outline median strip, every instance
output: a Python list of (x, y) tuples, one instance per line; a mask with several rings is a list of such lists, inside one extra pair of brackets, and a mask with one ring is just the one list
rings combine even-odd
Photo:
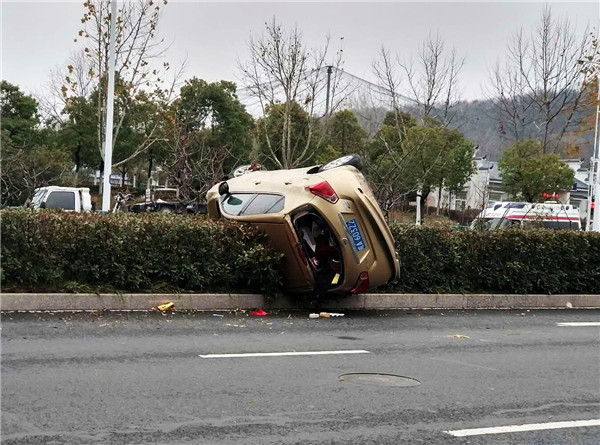
[(470, 429), (466, 429), (450, 431), (443, 431), (446, 433), (456, 437), (464, 437), (471, 436), (510, 433), (535, 431), (557, 429), (600, 426), (600, 419), (590, 419), (592, 420), (570, 421), (530, 424), (513, 425), (497, 427)]
[(198, 355), (202, 358), (240, 358), (263, 357), (272, 357), (295, 356), (327, 355), (356, 354), (367, 354), (371, 352), (364, 350), (339, 350), (335, 351), (305, 351), (299, 352), (295, 351), (285, 352), (268, 352), (246, 353), (218, 354), (214, 354)]

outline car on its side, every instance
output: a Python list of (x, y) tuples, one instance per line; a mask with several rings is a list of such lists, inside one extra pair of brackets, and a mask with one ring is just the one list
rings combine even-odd
[(285, 254), (284, 287), (291, 292), (313, 292), (316, 297), (328, 293), (363, 293), (399, 276), (399, 264), (392, 235), (369, 185), (359, 170), (361, 164), (358, 155), (348, 155), (322, 166), (284, 170), (248, 172), (215, 185), (207, 192), (207, 208), (210, 217), (249, 223), (266, 232), (274, 248)]

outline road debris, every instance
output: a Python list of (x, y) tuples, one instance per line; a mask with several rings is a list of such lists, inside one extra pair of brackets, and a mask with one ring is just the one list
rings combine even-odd
[(213, 313), (212, 316), (214, 317), (223, 318), (224, 316), (223, 314), (219, 314)]
[(161, 304), (151, 308), (150, 311), (157, 311), (162, 312), (173, 311), (175, 306), (173, 302), (169, 302)]
[(255, 311), (252, 311), (251, 314), (253, 316), (265, 316), (268, 314), (263, 309), (259, 309)]
[(319, 318), (319, 314), (315, 313), (310, 313), (309, 316), (310, 319), (315, 319)]
[(471, 337), (461, 334), (456, 334), (452, 336), (455, 338), (460, 339), (468, 339)]

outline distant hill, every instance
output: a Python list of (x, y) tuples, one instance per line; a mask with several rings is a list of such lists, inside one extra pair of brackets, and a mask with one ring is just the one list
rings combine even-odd
[[(456, 114), (450, 125), (451, 128), (461, 131), (467, 139), (479, 146), (478, 156), (486, 156), (491, 160), (498, 160), (504, 150), (513, 143), (507, 127), (502, 121), (501, 115), (492, 100), (460, 101), (455, 108)], [(590, 106), (574, 117), (568, 131), (563, 137), (561, 144), (561, 156), (571, 158), (583, 158), (588, 163), (593, 151), (593, 143), (594, 131), (592, 118), (595, 114), (595, 109)], [(382, 108), (372, 109), (362, 109), (355, 110), (363, 127), (372, 135), (382, 121), (386, 111)], [(535, 115), (532, 111), (526, 118), (525, 133), (527, 137), (534, 138), (539, 134), (538, 126)], [(582, 115), (587, 116), (588, 125), (586, 131), (580, 132)], [(558, 126), (565, 124), (564, 117), (562, 121), (557, 121)], [(416, 111), (408, 108), (404, 111), (412, 112)]]

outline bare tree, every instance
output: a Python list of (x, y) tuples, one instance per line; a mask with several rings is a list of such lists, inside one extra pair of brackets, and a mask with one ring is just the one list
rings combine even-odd
[(377, 59), (373, 64), (374, 71), (383, 92), (388, 96), (390, 105), (395, 112), (408, 103), (417, 113), (422, 122), (430, 118), (436, 119), (447, 127), (455, 116), (455, 106), (460, 100), (458, 78), (465, 61), (464, 58), (460, 58), (454, 48), (447, 54), (444, 43), (439, 35), (430, 34), (422, 42), (416, 59), (402, 59), (398, 56), (393, 60), (389, 49), (382, 47)]
[(486, 93), (494, 103), (499, 115), (500, 131), (513, 141), (535, 138), (542, 144), (544, 154), (555, 152), (560, 148), (561, 141), (565, 133), (577, 125), (574, 118), (583, 105), (581, 84), (582, 78), (577, 61), (583, 58), (590, 37), (587, 30), (579, 37), (568, 19), (560, 20), (554, 18), (550, 7), (547, 6), (542, 13), (538, 26), (528, 36), (521, 30), (514, 35), (507, 45), (507, 54), (503, 62), (497, 62), (489, 74), (490, 80)]
[[(325, 120), (334, 112), (335, 106), (340, 103), (341, 79), (343, 60), (343, 51), (338, 51), (332, 64), (328, 65), (328, 57), (330, 38), (326, 38), (325, 47), (319, 50), (309, 50), (303, 43), (302, 34), (297, 28), (287, 31), (273, 19), (270, 23), (265, 23), (265, 33), (256, 37), (251, 35), (248, 46), (250, 53), (249, 62), (239, 65), (246, 88), (258, 100), (263, 115), (267, 115), (268, 111), (281, 103), (282, 109), (282, 128), (280, 140), (272, 140), (266, 128), (266, 119), (263, 127), (257, 130), (264, 133), (267, 146), (266, 157), (280, 168), (291, 168), (300, 165), (313, 155), (311, 148), (315, 146), (315, 129), (320, 122), (316, 115), (320, 103), (317, 99), (327, 87), (327, 80), (329, 75), (329, 85), (330, 105)], [(292, 128), (292, 115), (295, 104), (299, 104), (306, 113), (306, 123), (308, 134), (305, 142), (299, 146), (293, 139)]]
[[(125, 119), (131, 109), (138, 94), (142, 92), (150, 98), (162, 102), (169, 103), (173, 98), (175, 86), (181, 70), (168, 83), (164, 78), (164, 73), (170, 69), (169, 63), (159, 63), (167, 49), (164, 40), (157, 36), (161, 7), (167, 1), (147, 0), (134, 2), (121, 2), (116, 21), (115, 76), (117, 83), (115, 90), (115, 99), (119, 104), (119, 112), (114, 123), (113, 147), (118, 137)], [(84, 43), (82, 51), (87, 61), (82, 63), (78, 55), (68, 66), (61, 91), (66, 101), (69, 96), (88, 95), (91, 88), (97, 90), (98, 125), (97, 129), (100, 153), (104, 159), (104, 112), (106, 108), (106, 98), (108, 70), (110, 11), (111, 0), (88, 1), (84, 2), (85, 12), (81, 20), (82, 26), (75, 41), (82, 39)], [(129, 157), (113, 164), (118, 166), (128, 162), (146, 150), (155, 142), (154, 128)]]

